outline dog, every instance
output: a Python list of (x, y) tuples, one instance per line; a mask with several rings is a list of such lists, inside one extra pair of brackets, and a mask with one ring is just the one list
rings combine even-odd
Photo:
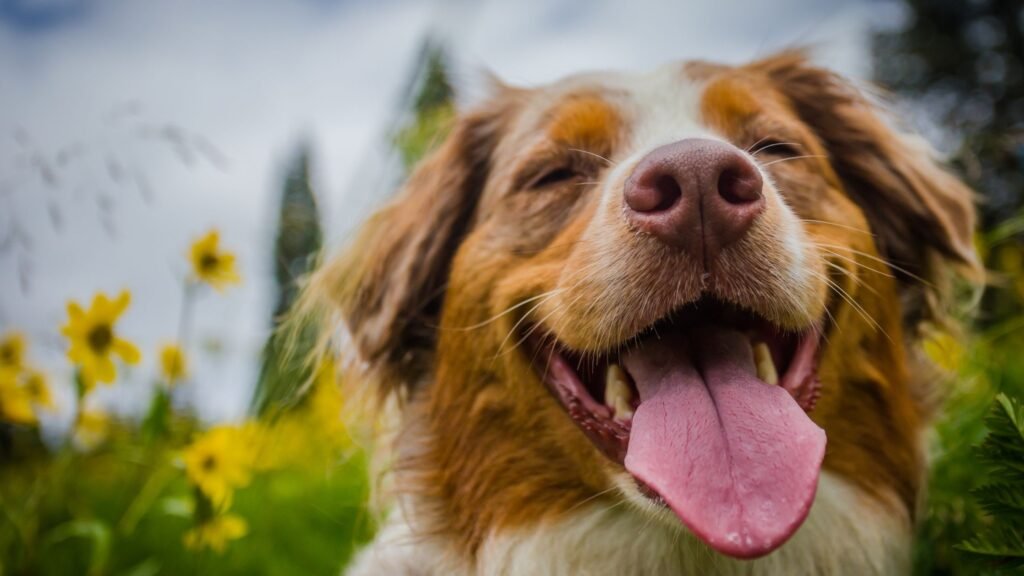
[(353, 359), (344, 380), (399, 416), (385, 476), (392, 505), (374, 541), (357, 555), (349, 575), (906, 574), (927, 465), (923, 439), (942, 380), (919, 348), (929, 329), (949, 321), (951, 284), (981, 273), (972, 242), (975, 217), (972, 192), (942, 167), (922, 141), (900, 131), (874, 98), (838, 75), (815, 65), (799, 50), (736, 66), (699, 62), (676, 63), (645, 74), (594, 73), (530, 89), (496, 85), (487, 101), (459, 115), (443, 143), (415, 169), (402, 191), (364, 224), (348, 247), (313, 274), (306, 296), (333, 330), (340, 323)]

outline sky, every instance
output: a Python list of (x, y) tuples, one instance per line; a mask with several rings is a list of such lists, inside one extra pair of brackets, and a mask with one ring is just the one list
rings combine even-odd
[(517, 86), (539, 84), (588, 69), (650, 69), (667, 61), (696, 58), (738, 63), (786, 47), (811, 45), (817, 61), (858, 79), (870, 75), (869, 30), (902, 17), (884, 4), (837, 0), (785, 0), (758, 3), (729, 0), (598, 2), (591, 0), (468, 1), (351, 0), (0, 0), (0, 331), (21, 330), (32, 340), (32, 356), (58, 384), (58, 402), (70, 403), (65, 345), (59, 333), (69, 299), (87, 302), (96, 291), (130, 290), (134, 300), (117, 329), (140, 345), (145, 357), (116, 387), (103, 389), (94, 401), (121, 414), (137, 413), (151, 394), (158, 345), (173, 340), (179, 326), (188, 243), (213, 227), (220, 230), (223, 244), (237, 253), (244, 283), (222, 293), (207, 291), (197, 298), (188, 338), (193, 377), (176, 395), (206, 421), (231, 420), (244, 415), (257, 373), (257, 357), (270, 328), (273, 229), (283, 176), (298, 144), (307, 141), (314, 150), (313, 179), (330, 246), (342, 244), (356, 223), (391, 192), (380, 187), (383, 143), (419, 48), (427, 34), (444, 39), (453, 58), (453, 76), (462, 101), (472, 102), (486, 70)]

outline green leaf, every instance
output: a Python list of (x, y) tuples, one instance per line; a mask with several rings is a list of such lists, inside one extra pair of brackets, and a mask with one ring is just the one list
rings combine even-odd
[(1024, 492), (1019, 485), (999, 483), (990, 483), (972, 492), (986, 510), (992, 515), (1007, 514), (1024, 514)]
[(170, 427), (171, 413), (171, 404), (169, 392), (162, 387), (158, 386), (152, 400), (147, 414), (142, 423), (141, 430), (145, 438), (152, 440), (165, 436), (168, 432)]
[(961, 543), (957, 548), (985, 561), (992, 568), (1001, 570), (1024, 567), (1024, 533), (1020, 527), (1024, 527), (1024, 426), (1024, 413), (1016, 401), (1003, 394), (999, 394), (985, 422), (990, 433), (975, 451), (981, 460), (990, 464), (992, 471), (988, 482), (971, 492), (979, 506), (988, 514), (990, 522), (969, 539)]
[(47, 534), (43, 546), (50, 546), (59, 544), (73, 538), (84, 538), (90, 540), (92, 544), (92, 552), (88, 571), (89, 575), (101, 574), (105, 569), (111, 548), (111, 530), (104, 522), (97, 520), (73, 520), (57, 526)]
[(160, 565), (155, 559), (147, 559), (131, 569), (122, 576), (157, 576), (160, 571)]

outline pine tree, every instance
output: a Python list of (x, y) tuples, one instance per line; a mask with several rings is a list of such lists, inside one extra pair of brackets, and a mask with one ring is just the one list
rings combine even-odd
[[(271, 323), (276, 328), (281, 319), (286, 315), (298, 294), (297, 280), (309, 270), (322, 244), (322, 233), (315, 195), (310, 182), (311, 151), (308, 145), (302, 144), (296, 153), (286, 177), (280, 204), (274, 254), (275, 264), (276, 300)], [(303, 326), (291, 331), (274, 330), (264, 346), (261, 371), (253, 403), (254, 410), (260, 414), (287, 406), (299, 400), (296, 395), (297, 390), (310, 379), (310, 369), (305, 358), (316, 340), (313, 326)], [(295, 338), (294, 342), (288, 342), (289, 337)]]
[(455, 114), (453, 89), (448, 78), (445, 51), (437, 44), (429, 42), (424, 45), (423, 69), (420, 73), (419, 84), (415, 97), (412, 103), (411, 118), (394, 137), (394, 144), (401, 156), (404, 167), (408, 170), (434, 146), (447, 131)]
[(275, 276), (278, 288), (278, 295), (274, 317), (279, 317), (287, 311), (295, 299), (297, 287), (294, 281), (308, 270), (312, 258), (321, 247), (322, 235), (315, 195), (310, 182), (311, 153), (308, 145), (304, 144), (299, 147), (286, 178), (279, 214), (279, 220), (275, 248)]

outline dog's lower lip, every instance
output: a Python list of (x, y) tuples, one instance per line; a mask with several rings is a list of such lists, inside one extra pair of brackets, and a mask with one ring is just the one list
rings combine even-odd
[(527, 340), (528, 345), (535, 350), (530, 355), (534, 360), (534, 365), (542, 379), (569, 415), (597, 448), (610, 459), (620, 464), (624, 462), (631, 424), (631, 418), (616, 419), (614, 409), (604, 404), (599, 397), (589, 390), (581, 378), (578, 363), (575, 367), (568, 356), (569, 352), (549, 336), (532, 335)]
[[(574, 421), (600, 451), (616, 463), (623, 464), (632, 424), (632, 412), (639, 406), (639, 397), (630, 375), (623, 369), (618, 353), (594, 354), (578, 353), (561, 344), (553, 334), (537, 326), (529, 326), (526, 341), (535, 370)], [(711, 321), (706, 310), (699, 315), (699, 319), (688, 314), (673, 314), (656, 323), (631, 340), (623, 347), (642, 346), (646, 338), (659, 337), (659, 331), (670, 325), (677, 330), (699, 330), (700, 323), (714, 322), (737, 326), (750, 335), (752, 348), (765, 347), (772, 367), (777, 373), (775, 382), (769, 382), (758, 366), (758, 376), (768, 384), (781, 386), (791, 393), (805, 411), (812, 410), (818, 394), (816, 371), (818, 330), (814, 325), (800, 332), (787, 332), (750, 313), (730, 309)], [(614, 403), (605, 398), (606, 371), (621, 369), (630, 383), (631, 403), (629, 413), (614, 408)], [(695, 321), (694, 325), (678, 326), (688, 319)], [(765, 351), (754, 352), (764, 362)], [(720, 313), (723, 309), (715, 305), (709, 307)]]

